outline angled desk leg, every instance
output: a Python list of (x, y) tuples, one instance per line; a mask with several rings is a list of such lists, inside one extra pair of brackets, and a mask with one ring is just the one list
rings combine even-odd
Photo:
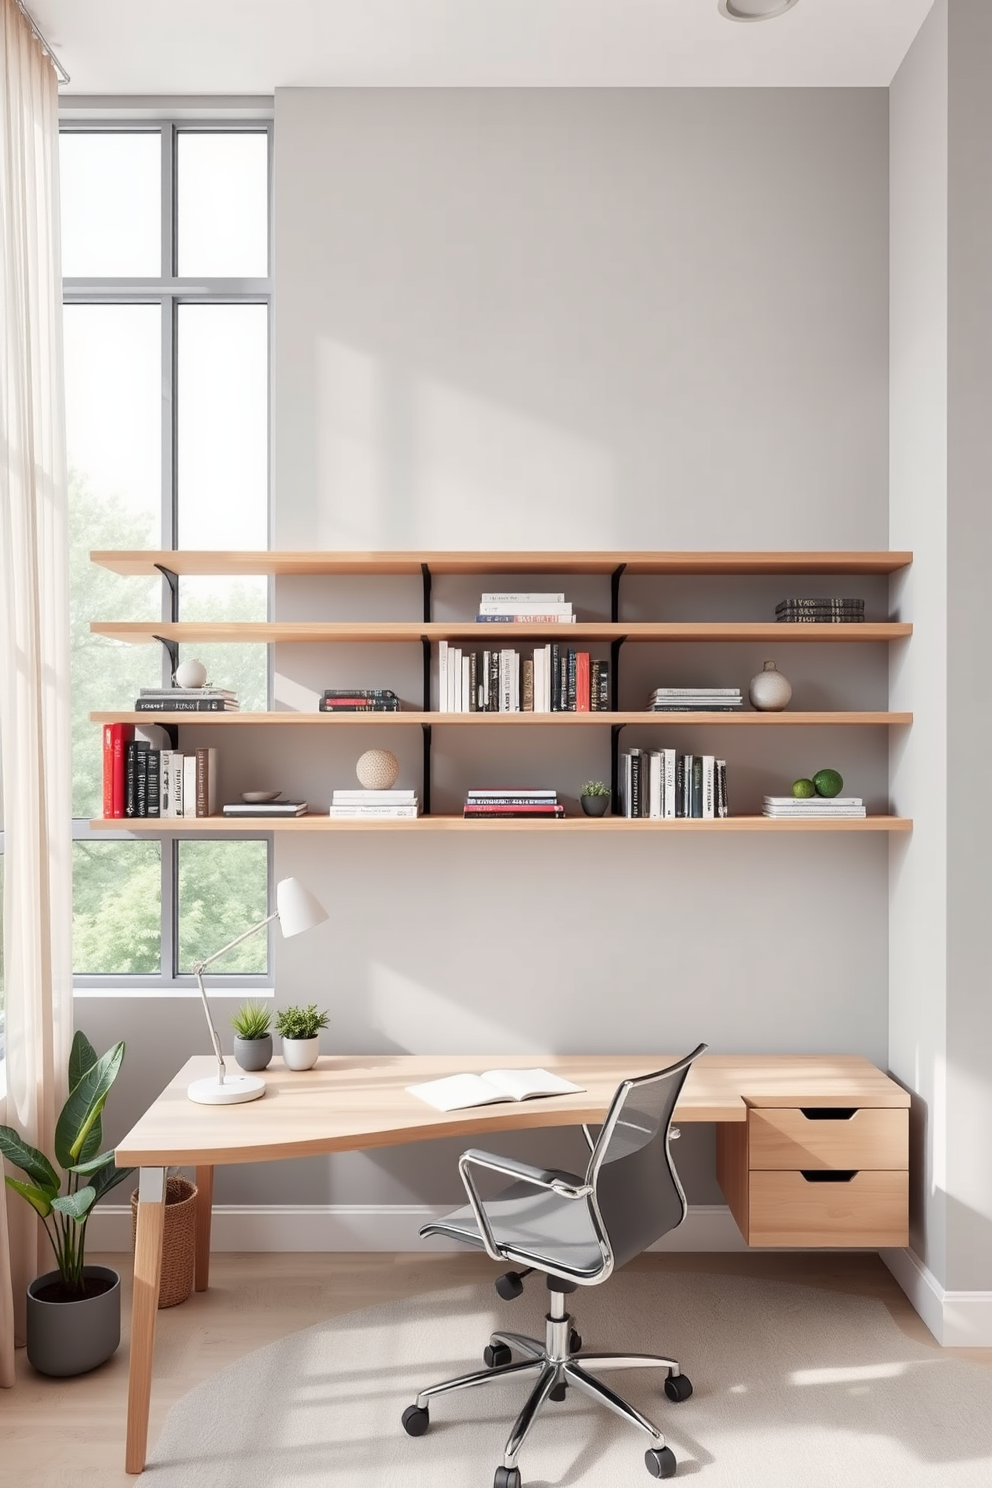
[(195, 1219), (195, 1291), (205, 1291), (209, 1284), (209, 1272), (214, 1170), (212, 1165), (195, 1168), (195, 1180), (197, 1188)]
[(130, 1474), (141, 1473), (145, 1468), (155, 1333), (161, 1274), (165, 1202), (165, 1168), (146, 1167), (140, 1170), (134, 1269), (126, 1440), (125, 1470)]

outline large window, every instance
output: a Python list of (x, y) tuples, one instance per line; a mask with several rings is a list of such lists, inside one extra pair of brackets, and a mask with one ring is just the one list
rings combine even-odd
[[(126, 646), (90, 634), (91, 619), (266, 619), (268, 596), (266, 579), (182, 579), (174, 595), (166, 581), (118, 577), (89, 562), (90, 549), (267, 547), (270, 253), (270, 132), (266, 123), (67, 125), (61, 135), (62, 238), (71, 561), (74, 970), (77, 988), (166, 989), (192, 986), (189, 967), (268, 914), (269, 839), (147, 838), (89, 828), (101, 809), (101, 750), (90, 712), (131, 708), (139, 688), (168, 681), (173, 666), (164, 646)], [(265, 708), (268, 694), (266, 647), (231, 644), (183, 648), (183, 659), (199, 656), (214, 684), (237, 689), (243, 709)], [(257, 935), (220, 962), (218, 974), (255, 987), (267, 981), (267, 942)]]

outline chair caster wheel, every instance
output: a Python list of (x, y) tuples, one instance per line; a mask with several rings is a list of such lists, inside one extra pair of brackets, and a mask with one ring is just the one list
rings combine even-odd
[(548, 1400), (559, 1403), (566, 1399), (567, 1391), (567, 1383), (563, 1381), (553, 1387), (549, 1393)]
[(505, 1300), (514, 1300), (522, 1294), (523, 1288), (523, 1278), (519, 1273), (511, 1271), (498, 1277), (494, 1284), (496, 1290), (499, 1296)]
[(508, 1469), (500, 1466), (496, 1471), (494, 1479), (494, 1488), (522, 1488), (521, 1478), (519, 1469), (515, 1467)]
[(404, 1428), (408, 1435), (415, 1437), (423, 1436), (427, 1431), (429, 1426), (429, 1411), (425, 1408), (420, 1408), (414, 1404), (408, 1407), (403, 1413), (401, 1420)]
[(678, 1403), (687, 1400), (693, 1394), (693, 1387), (691, 1381), (684, 1374), (674, 1375), (669, 1374), (664, 1383), (664, 1391), (666, 1396), (670, 1401)]
[(512, 1358), (511, 1348), (500, 1342), (485, 1346), (483, 1353), (484, 1364), (489, 1368), (496, 1368), (510, 1363)]
[(570, 1333), (568, 1346), (570, 1353), (577, 1353), (581, 1350), (583, 1341), (581, 1335), (573, 1328)]
[(645, 1464), (651, 1476), (658, 1479), (668, 1479), (675, 1476), (677, 1468), (677, 1461), (673, 1452), (667, 1447), (649, 1449), (645, 1454)]

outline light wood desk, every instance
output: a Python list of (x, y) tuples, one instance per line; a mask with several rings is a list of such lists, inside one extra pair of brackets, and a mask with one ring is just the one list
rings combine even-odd
[[(621, 1079), (663, 1068), (679, 1055), (526, 1055), (468, 1056), (389, 1055), (322, 1057), (311, 1072), (288, 1072), (277, 1059), (265, 1073), (266, 1095), (245, 1105), (206, 1107), (188, 1100), (186, 1086), (216, 1070), (212, 1056), (193, 1057), (116, 1148), (116, 1165), (140, 1167), (127, 1421), (126, 1471), (140, 1474), (145, 1464), (164, 1220), (164, 1179), (167, 1166), (194, 1166), (197, 1180), (196, 1289), (208, 1287), (213, 1166), (396, 1145), (454, 1134), (481, 1146), (488, 1132), (601, 1121)], [(908, 1244), (908, 1094), (869, 1062), (857, 1056), (737, 1056), (708, 1054), (692, 1066), (675, 1113), (676, 1121), (718, 1124), (718, 1176), (735, 1217), (750, 1244), (896, 1246)], [(448, 1113), (436, 1112), (406, 1091), (406, 1085), (463, 1071), (536, 1066), (556, 1071), (584, 1087), (583, 1094), (507, 1103)]]

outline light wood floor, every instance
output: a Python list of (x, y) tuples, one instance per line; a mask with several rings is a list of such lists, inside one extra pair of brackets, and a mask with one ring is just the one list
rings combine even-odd
[[(210, 1290), (158, 1314), (150, 1442), (155, 1440), (169, 1406), (189, 1388), (250, 1351), (332, 1315), (415, 1294), (493, 1278), (500, 1269), (483, 1256), (443, 1254), (274, 1254), (225, 1254), (212, 1257)], [(130, 1257), (118, 1254), (88, 1258), (122, 1271), (124, 1338), (114, 1358), (92, 1374), (63, 1381), (36, 1375), (20, 1350), (16, 1386), (0, 1393), (0, 1479), (14, 1488), (125, 1488), (139, 1481), (125, 1474), (122, 1467), (127, 1377), (127, 1321), (130, 1310)], [(936, 1356), (969, 1358), (992, 1367), (992, 1350), (940, 1350), (878, 1257), (870, 1255), (747, 1254), (650, 1254), (631, 1264), (635, 1268), (762, 1276), (881, 1299), (900, 1329), (916, 1340), (931, 1346)]]

